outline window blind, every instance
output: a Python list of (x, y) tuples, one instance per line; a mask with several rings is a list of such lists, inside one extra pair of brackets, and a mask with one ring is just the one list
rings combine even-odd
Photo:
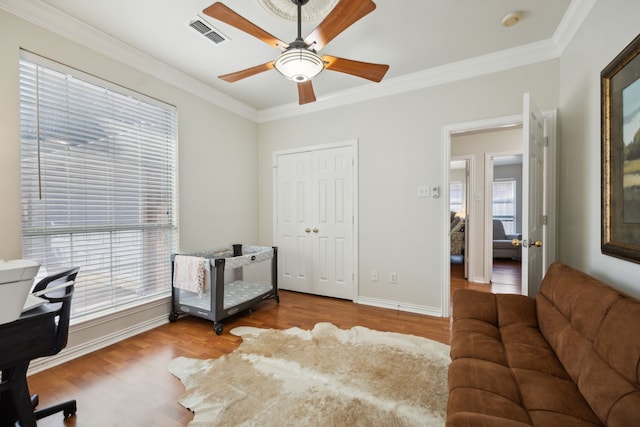
[(516, 206), (516, 181), (512, 179), (508, 179), (504, 180), (497, 180), (493, 182), (493, 218), (502, 220), (506, 234), (515, 234)]
[(80, 266), (72, 307), (72, 318), (113, 310), (168, 294), (170, 290), (170, 256), (177, 246), (176, 157), (177, 112), (174, 107), (29, 53), (22, 51), (20, 64), (21, 183), (23, 258), (36, 260), (49, 271), (68, 266)]
[(452, 181), (450, 184), (450, 211), (458, 213), (463, 211), (463, 205), (464, 185), (462, 182)]

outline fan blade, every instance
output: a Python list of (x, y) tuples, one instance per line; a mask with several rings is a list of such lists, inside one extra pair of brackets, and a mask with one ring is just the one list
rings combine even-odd
[(320, 24), (304, 40), (309, 46), (317, 51), (320, 50), (339, 34), (351, 25), (374, 10), (376, 6), (374, 2), (370, 0), (341, 0)]
[(266, 71), (270, 70), (274, 68), (274, 62), (270, 62), (256, 66), (243, 70), (228, 74), (217, 76), (221, 79), (231, 83), (260, 73)]
[(203, 10), (203, 13), (238, 29), (253, 36), (274, 47), (288, 48), (288, 44), (282, 41), (246, 19), (235, 12), (220, 2), (216, 2), (207, 8)]
[(313, 88), (311, 80), (306, 81), (297, 84), (298, 88), (299, 98), (299, 106), (307, 103), (315, 102), (316, 100), (315, 94)]
[(376, 82), (380, 82), (388, 70), (390, 65), (368, 63), (340, 58), (327, 55), (323, 55), (322, 59), (325, 63), (325, 69), (349, 74)]

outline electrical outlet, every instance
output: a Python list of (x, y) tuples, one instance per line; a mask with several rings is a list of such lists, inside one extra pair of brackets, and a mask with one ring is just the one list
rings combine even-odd
[(389, 275), (389, 283), (392, 284), (397, 284), (397, 273), (395, 272), (390, 272)]
[(376, 282), (378, 281), (378, 272), (374, 270), (375, 271), (371, 271), (371, 281)]

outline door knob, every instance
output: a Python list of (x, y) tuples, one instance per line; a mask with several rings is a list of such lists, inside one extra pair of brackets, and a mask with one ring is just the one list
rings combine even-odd
[(522, 245), (522, 247), (542, 247), (543, 245), (542, 241), (538, 240), (535, 241), (531, 240), (525, 240), (513, 239), (512, 241), (512, 245), (514, 246), (518, 246)]
[(318, 233), (319, 232), (318, 228), (314, 228), (313, 231), (314, 233)]
[(310, 231), (310, 228), (305, 228), (305, 233), (310, 233), (311, 229)]

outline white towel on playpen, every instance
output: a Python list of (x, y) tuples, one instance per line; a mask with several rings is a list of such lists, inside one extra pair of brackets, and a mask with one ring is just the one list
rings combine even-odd
[(197, 293), (201, 295), (205, 292), (205, 274), (207, 262), (205, 258), (192, 256), (176, 255), (174, 259), (174, 271), (173, 286), (177, 288)]

